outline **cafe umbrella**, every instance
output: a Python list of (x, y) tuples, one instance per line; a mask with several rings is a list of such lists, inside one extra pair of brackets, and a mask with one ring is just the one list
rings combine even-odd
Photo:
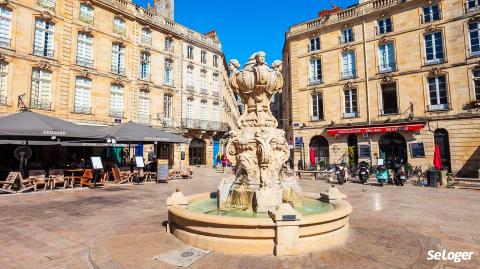
[(181, 136), (166, 132), (160, 130), (152, 127), (132, 122), (129, 122), (121, 124), (115, 126), (103, 128), (102, 131), (109, 137), (115, 138), (116, 142), (123, 143), (143, 143), (154, 144), (155, 142), (170, 143), (187, 143), (187, 139)]

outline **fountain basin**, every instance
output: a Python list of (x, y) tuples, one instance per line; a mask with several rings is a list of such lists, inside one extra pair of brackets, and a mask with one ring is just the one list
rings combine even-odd
[[(346, 241), (349, 233), (348, 219), (352, 209), (351, 205), (343, 200), (335, 200), (328, 205), (328, 209), (323, 212), (304, 215), (297, 221), (275, 221), (269, 217), (256, 216), (255, 218), (242, 216), (238, 217), (215, 215), (191, 211), (188, 207), (174, 206), (169, 208), (169, 223), (170, 231), (179, 239), (187, 244), (200, 248), (227, 254), (282, 255), (296, 255), (306, 252), (324, 250), (340, 246)], [(190, 205), (201, 200), (210, 199), (210, 193), (195, 194), (187, 197)], [(303, 193), (302, 197), (309, 199), (319, 199), (319, 194)], [(296, 234), (295, 238), (290, 238), (285, 242), (283, 233)]]

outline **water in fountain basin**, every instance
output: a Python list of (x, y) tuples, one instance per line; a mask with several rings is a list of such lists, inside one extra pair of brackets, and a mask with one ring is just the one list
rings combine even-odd
[[(211, 215), (224, 216), (234, 217), (257, 218), (269, 218), (268, 213), (257, 213), (249, 209), (239, 207), (226, 210), (219, 210), (217, 207), (217, 199), (206, 198), (206, 199), (197, 200), (189, 204), (188, 209), (189, 211)], [(304, 216), (324, 213), (329, 211), (333, 209), (333, 206), (327, 203), (311, 198), (307, 198), (303, 197), (302, 200), (302, 206), (294, 209)]]

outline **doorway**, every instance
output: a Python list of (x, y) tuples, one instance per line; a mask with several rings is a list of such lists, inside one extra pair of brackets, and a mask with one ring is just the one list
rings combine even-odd
[(205, 165), (206, 163), (206, 142), (200, 139), (196, 138), (190, 142), (189, 151), (189, 164), (192, 165)]
[(350, 134), (348, 137), (347, 141), (348, 145), (348, 154), (349, 164), (352, 165), (357, 165), (358, 163), (358, 142), (357, 135), (355, 134)]
[(434, 133), (434, 138), (435, 144), (439, 146), (442, 165), (442, 166), (445, 170), (446, 168), (448, 172), (451, 172), (451, 160), (450, 151), (449, 138), (448, 131), (444, 129), (436, 129)]
[(309, 147), (314, 149), (315, 159), (316, 164), (325, 165), (329, 164), (329, 143), (327, 139), (325, 137), (321, 136), (315, 136), (311, 139)]
[(379, 141), (380, 154), (380, 158), (384, 158), (386, 165), (391, 164), (395, 162), (399, 164), (403, 164), (407, 163), (407, 144), (405, 139), (400, 133), (394, 132), (384, 134)]

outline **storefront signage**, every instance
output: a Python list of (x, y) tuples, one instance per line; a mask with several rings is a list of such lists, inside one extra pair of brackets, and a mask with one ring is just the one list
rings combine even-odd
[(295, 147), (302, 147), (303, 143), (303, 137), (295, 137)]
[(103, 169), (103, 165), (102, 162), (101, 157), (97, 157), (91, 156), (91, 158), (92, 166), (94, 170), (98, 170)]
[(159, 182), (167, 182), (168, 180), (168, 160), (158, 160), (157, 171), (157, 178)]
[(65, 136), (66, 134), (66, 132), (62, 131), (46, 130), (44, 130), (43, 133), (45, 135), (61, 136)]
[(412, 158), (421, 158), (425, 157), (425, 150), (423, 142), (413, 142), (415, 143), (410, 143), (410, 149)]
[(359, 158), (370, 158), (371, 156), (371, 149), (369, 144), (359, 144), (358, 147), (358, 152)]
[(327, 134), (332, 135), (344, 134), (369, 133), (384, 133), (388, 132), (407, 131), (416, 131), (421, 130), (424, 126), (426, 124), (421, 123), (419, 124), (414, 124), (398, 125), (386, 126), (370, 127), (372, 126), (367, 127), (349, 128), (345, 128), (331, 129), (327, 130)]

